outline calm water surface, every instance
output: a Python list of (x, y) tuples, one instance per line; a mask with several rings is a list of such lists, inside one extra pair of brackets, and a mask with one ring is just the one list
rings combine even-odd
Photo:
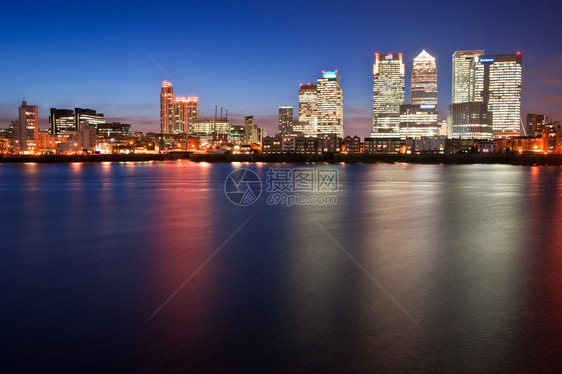
[(223, 190), (225, 177), (239, 167), (254, 169), (265, 182), (269, 164), (201, 164), (179, 161), (175, 162), (75, 164), (0, 164), (0, 372), (282, 372), (560, 372), (562, 351), (562, 168), (492, 165), (449, 165), (368, 164), (346, 165), (280, 165), (284, 167), (338, 169), (337, 205), (327, 206), (267, 206), (265, 190), (256, 204), (244, 208), (230, 203)]

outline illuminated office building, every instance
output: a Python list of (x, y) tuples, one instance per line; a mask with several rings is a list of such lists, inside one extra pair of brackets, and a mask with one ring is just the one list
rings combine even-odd
[(299, 91), (299, 126), (302, 127), (302, 130), (315, 136), (317, 133), (317, 114), (317, 85), (313, 84), (302, 85), (301, 83)]
[(160, 99), (160, 132), (163, 134), (174, 134), (175, 127), (175, 114), (174, 91), (173, 87), (171, 83), (167, 81), (163, 81), (161, 90)]
[(194, 133), (200, 136), (209, 136), (214, 134), (219, 135), (223, 135), (225, 139), (229, 137), (231, 132), (231, 124), (229, 119), (225, 118), (198, 118), (193, 121), (192, 125), (193, 129), (193, 133)]
[(474, 86), (475, 94), (474, 101), (483, 101), (487, 106), (487, 110), (491, 112), (492, 116), (492, 128), (494, 138), (501, 138), (520, 135), (521, 121), (520, 113), (521, 109), (522, 55), (518, 54), (490, 55), (475, 56), (474, 77)]
[(38, 120), (38, 109), (37, 105), (27, 105), (27, 101), (22, 101), (21, 105), (19, 108), (19, 113), (18, 120), (14, 129), (12, 140), (14, 148), (18, 151), (25, 153), (37, 151), (37, 143), (39, 135)]
[(405, 79), (405, 69), (401, 53), (378, 54), (377, 52), (373, 69), (373, 127), (371, 137), (377, 138), (384, 137), (399, 137), (400, 110), (400, 105), (404, 105)]
[(434, 136), (438, 135), (440, 125), (438, 123), (438, 117), (436, 105), (430, 104), (416, 105), (412, 104), (400, 105), (400, 121), (399, 125), (400, 131), (400, 138), (419, 138), (427, 136)]
[(193, 121), (198, 118), (199, 113), (198, 108), (198, 97), (176, 97), (176, 116), (174, 126), (173, 133), (187, 133), (192, 132), (193, 126)]
[(317, 130), (317, 134), (334, 134), (343, 139), (344, 130), (343, 115), (343, 92), (340, 86), (340, 77), (336, 71), (326, 71), (321, 78), (317, 79), (317, 119), (318, 117)]
[(279, 134), (283, 136), (293, 134), (293, 106), (283, 106), (279, 108), (278, 122), (279, 126)]
[(80, 131), (82, 125), (92, 125), (97, 128), (98, 125), (107, 123), (106, 122), (105, 118), (103, 113), (98, 113), (94, 110), (91, 109), (75, 108), (75, 124), (77, 131)]
[(254, 116), (245, 116), (244, 119), (245, 136), (247, 144), (262, 144), (262, 141), (267, 135), (265, 128), (260, 127), (255, 124), (254, 120)]
[(543, 114), (527, 114), (526, 119), (526, 136), (541, 136), (543, 130), (546, 125), (552, 123), (552, 118)]
[(485, 102), (476, 102), (472, 101), (468, 102), (454, 103), (449, 106), (450, 120), (452, 123), (452, 138), (471, 139), (492, 139), (492, 115), (487, 109)]
[(109, 123), (101, 124), (97, 126), (96, 132), (99, 138), (104, 139), (119, 138), (130, 137), (132, 134), (132, 128), (130, 124), (128, 124), (117, 122), (111, 122)]
[(50, 108), (49, 123), (50, 127), (49, 131), (51, 135), (57, 135), (66, 134), (77, 131), (75, 115), (74, 111), (69, 109), (62, 109)]
[(475, 57), (480, 56), (484, 54), (484, 50), (468, 50), (464, 51), (456, 51), (452, 56), (452, 104), (474, 101), (474, 75)]
[(436, 60), (424, 50), (413, 60), (413, 65), (411, 75), (411, 104), (416, 105), (437, 105), (437, 73)]

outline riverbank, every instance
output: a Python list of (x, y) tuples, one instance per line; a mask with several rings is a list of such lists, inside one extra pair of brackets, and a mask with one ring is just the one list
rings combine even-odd
[(547, 155), (541, 154), (416, 154), (412, 155), (400, 154), (324, 154), (302, 155), (293, 155), (285, 154), (273, 155), (255, 154), (251, 155), (243, 154), (191, 154), (190, 160), (197, 162), (260, 162), (283, 163), (295, 163), (318, 162), (338, 163), (342, 162), (349, 163), (375, 163), (380, 162), (393, 163), (398, 162), (428, 164), (475, 164), (479, 163), (492, 164), (535, 165), (562, 165), (562, 154), (551, 154)]
[(31, 155), (16, 155), (14, 156), (6, 155), (0, 159), (0, 162), (7, 163), (27, 163), (31, 162), (38, 163), (62, 163), (85, 162), (134, 162), (157, 161), (162, 161), (184, 159), (189, 159), (190, 152), (173, 152), (175, 153), (159, 154), (112, 154), (74, 155), (41, 155), (37, 156)]
[(262, 154), (198, 154), (186, 152), (176, 152), (165, 154), (131, 154), (109, 155), (49, 155), (33, 156), (29, 155), (5, 156), (0, 158), (0, 162), (9, 163), (61, 163), (84, 162), (136, 162), (177, 160), (182, 159), (197, 162), (253, 162), (276, 163), (307, 163), (311, 162), (330, 163), (394, 163), (445, 164), (501, 164), (524, 165), (547, 165), (558, 166), (562, 165), (562, 154), (426, 154), (407, 155), (403, 154), (315, 154), (311, 155), (285, 154), (270, 155)]

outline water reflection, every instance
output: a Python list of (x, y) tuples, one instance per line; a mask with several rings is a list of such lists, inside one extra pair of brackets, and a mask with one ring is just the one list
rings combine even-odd
[[(412, 165), (408, 164), (332, 165), (209, 164), (178, 162), (33, 165), (0, 165), (0, 203), (5, 213), (0, 218), (5, 247), (0, 252), (3, 296), (2, 320), (11, 322), (4, 329), (4, 352), (27, 352), (25, 361), (16, 354), (7, 369), (38, 369), (33, 362), (41, 362), (42, 368), (67, 368), (105, 371), (109, 368), (150, 371), (338, 372), (347, 371), (467, 371), (550, 370), (556, 367), (562, 328), (561, 224), (562, 176), (558, 168), (534, 168), (493, 165)], [(250, 208), (232, 205), (222, 191), (227, 174), (239, 167), (254, 169), (265, 183), (269, 167), (333, 168), (339, 171), (340, 180), (336, 206), (268, 206), (265, 194)], [(202, 263), (203, 267), (148, 324), (143, 323)], [(413, 317), (413, 323), (384, 291), (381, 286)], [(216, 256), (206, 263), (206, 259), (236, 232)], [(69, 364), (62, 352), (72, 352), (75, 361)], [(348, 257), (352, 256), (376, 282)], [(254, 214), (248, 224), (239, 230), (241, 223)]]

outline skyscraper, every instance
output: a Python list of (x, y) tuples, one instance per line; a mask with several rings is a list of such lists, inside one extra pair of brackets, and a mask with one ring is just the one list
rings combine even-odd
[(302, 85), (301, 83), (299, 91), (299, 119), (300, 125), (298, 126), (303, 128), (303, 132), (307, 132), (316, 135), (317, 131), (317, 85), (313, 84)]
[(289, 135), (293, 133), (293, 106), (280, 106), (279, 109), (278, 123), (279, 125), (279, 134), (283, 136)]
[(343, 112), (343, 92), (340, 86), (340, 77), (336, 71), (326, 71), (321, 78), (317, 78), (317, 115), (318, 119), (317, 130), (318, 134), (335, 134), (339, 137), (343, 138), (344, 131)]
[(452, 56), (452, 104), (474, 101), (474, 73), (475, 57), (479, 56), (484, 54), (484, 50), (468, 50), (464, 51), (456, 51)]
[(175, 110), (174, 95), (174, 91), (173, 87), (171, 83), (167, 81), (163, 81), (162, 84), (160, 98), (160, 130), (162, 134), (174, 134), (175, 124)]
[(49, 124), (50, 126), (50, 134), (54, 135), (67, 134), (67, 133), (77, 131), (75, 116), (74, 111), (69, 109), (62, 109), (50, 108)]
[(188, 133), (192, 131), (193, 127), (193, 121), (198, 118), (199, 111), (198, 110), (198, 97), (176, 97), (176, 113), (175, 124), (174, 128), (173, 133)]
[(23, 101), (19, 109), (19, 114), (17, 124), (14, 128), (14, 132), (12, 140), (14, 148), (21, 152), (27, 153), (28, 152), (33, 152), (37, 150), (37, 143), (39, 130), (38, 127), (38, 109), (37, 105), (27, 105), (27, 101)]
[(520, 115), (521, 107), (522, 58), (519, 52), (515, 54), (491, 55), (475, 56), (474, 79), (475, 101), (483, 101), (487, 106), (487, 110), (491, 112), (492, 116), (492, 128), (494, 138), (500, 138), (520, 135), (521, 119)]
[(437, 105), (437, 74), (436, 59), (423, 50), (413, 61), (413, 64), (411, 76), (411, 105)]
[(378, 54), (377, 52), (373, 69), (373, 129), (370, 137), (399, 137), (400, 105), (404, 104), (405, 76), (405, 70), (402, 58), (402, 53), (398, 53)]

